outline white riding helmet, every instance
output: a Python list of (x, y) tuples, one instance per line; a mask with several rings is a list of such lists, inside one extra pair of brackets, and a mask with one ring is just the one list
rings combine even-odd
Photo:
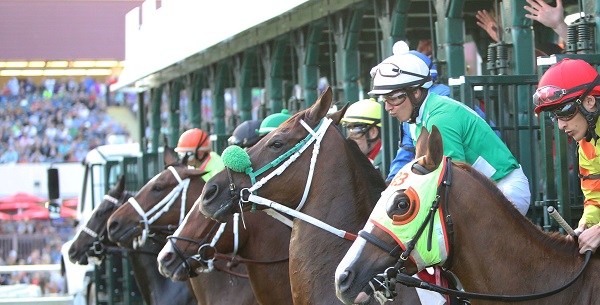
[(433, 84), (429, 66), (418, 56), (409, 52), (409, 46), (403, 41), (397, 41), (393, 47), (393, 55), (387, 58), (379, 64), (371, 69), (371, 75), (373, 78), (373, 89), (367, 94), (376, 96), (388, 94), (396, 90), (408, 87), (420, 87), (428, 89)]

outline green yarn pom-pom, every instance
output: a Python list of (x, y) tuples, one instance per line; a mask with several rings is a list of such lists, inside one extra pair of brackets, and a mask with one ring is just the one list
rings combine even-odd
[(233, 145), (226, 148), (223, 152), (221, 157), (225, 166), (236, 172), (240, 172), (244, 173), (247, 168), (251, 167), (251, 163), (250, 158), (246, 151), (240, 147), (235, 145)]

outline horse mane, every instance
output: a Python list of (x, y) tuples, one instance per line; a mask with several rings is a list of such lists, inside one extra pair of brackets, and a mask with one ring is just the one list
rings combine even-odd
[(467, 163), (459, 161), (453, 161), (453, 163), (461, 169), (468, 173), (491, 193), (493, 197), (498, 198), (499, 203), (507, 209), (509, 213), (517, 222), (523, 228), (538, 239), (543, 243), (557, 250), (571, 254), (576, 253), (577, 251), (577, 245), (559, 232), (544, 232), (528, 218), (522, 215), (506, 197), (496, 185), (494, 181), (473, 168)]
[[(381, 192), (387, 187), (383, 178), (380, 173), (362, 152), (356, 143), (352, 140), (345, 138), (337, 126), (332, 124), (330, 127), (334, 127), (340, 137), (344, 140), (346, 149), (348, 153), (350, 162), (354, 165), (349, 167), (357, 173), (357, 176), (364, 176), (369, 186), (370, 195), (374, 198), (379, 198)], [(298, 121), (301, 119), (306, 119), (306, 112), (298, 112), (287, 120), (294, 120)]]

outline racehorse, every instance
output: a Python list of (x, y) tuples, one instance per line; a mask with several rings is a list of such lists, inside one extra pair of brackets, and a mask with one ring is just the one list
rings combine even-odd
[[(239, 211), (238, 203), (250, 203), (251, 195), (256, 194), (282, 204), (292, 209), (297, 209), (337, 229), (355, 233), (364, 225), (381, 192), (385, 189), (385, 183), (380, 174), (362, 153), (354, 141), (346, 139), (336, 127), (327, 124), (338, 124), (347, 107), (325, 118), (331, 104), (332, 92), (329, 87), (311, 107), (294, 115), (248, 150), (249, 161), (240, 153), (235, 156), (227, 155), (228, 147), (222, 156), (227, 168), (208, 181), (199, 200), (203, 214), (220, 221), (227, 221), (231, 214)], [(349, 240), (337, 237), (303, 220), (294, 219), (289, 251), (290, 278), (295, 305), (306, 304), (335, 304), (339, 302), (335, 294), (332, 278), (335, 268), (351, 244)], [(414, 289), (407, 289), (406, 304), (421, 304)], [(263, 170), (263, 166), (276, 166), (281, 162), (288, 168), (269, 169)], [(248, 204), (241, 208), (246, 211), (252, 207)], [(316, 158), (316, 163), (309, 167), (312, 158)], [(261, 168), (258, 175), (253, 169)], [(302, 148), (307, 142), (311, 147)], [(265, 208), (260, 204), (256, 208)], [(346, 234), (349, 239), (352, 234)], [(409, 299), (409, 292), (413, 298)]]
[[(288, 252), (290, 235), (290, 229), (272, 217), (260, 211), (255, 213), (248, 213), (245, 220), (246, 228), (240, 228), (240, 219), (235, 216), (235, 220), (229, 220), (223, 234), (217, 243), (220, 251), (236, 253), (236, 256), (224, 255), (218, 252), (213, 255), (213, 259), (244, 263), (255, 295), (261, 305), (275, 305), (292, 304), (292, 298), (289, 280)], [(173, 235), (169, 237), (170, 243), (167, 243), (158, 256), (160, 273), (174, 280), (187, 280), (191, 271), (200, 268), (206, 268), (206, 263), (210, 258), (202, 258), (200, 254), (207, 254), (213, 247), (209, 245), (213, 239), (211, 233), (215, 228), (216, 222), (205, 217), (200, 212), (197, 203), (186, 216), (184, 221)], [(236, 236), (232, 236), (232, 231), (240, 231)], [(191, 203), (196, 199), (188, 197), (188, 201)]]
[(578, 253), (578, 245), (573, 239), (557, 233), (545, 233), (518, 212), (493, 182), (467, 164), (453, 163), (443, 155), (442, 136), (434, 125), (430, 134), (424, 129), (417, 142), (417, 160), (405, 166), (382, 194), (367, 223), (337, 268), (335, 277), (337, 294), (345, 304), (359, 303), (367, 300), (373, 290), (394, 290), (394, 278), (409, 285), (421, 285), (417, 282), (405, 281), (405, 277), (431, 265), (443, 266), (456, 275), (466, 292), (480, 294), (468, 296), (473, 304), (498, 304), (508, 301), (522, 301), (527, 304), (600, 304), (598, 279), (600, 275), (599, 261), (596, 256), (587, 264), (589, 253), (585, 258)]
[[(158, 272), (156, 258), (157, 248), (162, 245), (154, 243), (149, 243), (140, 249), (128, 251), (135, 280), (146, 304), (197, 304), (191, 289), (185, 282), (174, 282), (162, 276)], [(125, 190), (125, 176), (122, 176), (113, 188), (108, 191), (103, 200), (95, 209), (87, 223), (81, 229), (68, 251), (69, 258), (73, 263), (88, 264), (88, 256), (94, 256), (99, 259), (103, 258), (107, 250), (115, 246), (107, 245), (106, 230), (107, 220), (113, 212), (129, 198), (135, 194)]]
[[(131, 198), (111, 215), (107, 223), (110, 240), (122, 245), (130, 245), (137, 247), (144, 245), (148, 238), (156, 234), (154, 228), (167, 229), (176, 228), (182, 220), (184, 215), (190, 210), (191, 204), (182, 205), (181, 202), (187, 203), (186, 197), (197, 198), (205, 184), (202, 176), (206, 172), (187, 168), (185, 160), (180, 163), (173, 163), (174, 156), (165, 152), (165, 162), (170, 165), (141, 188), (135, 196)], [(190, 279), (194, 294), (199, 304), (258, 304), (253, 294), (252, 287), (247, 279), (223, 272), (211, 272), (209, 273), (201, 273), (197, 276)], [(160, 250), (166, 244), (166, 235), (162, 235)], [(234, 274), (244, 272), (237, 269), (230, 272)], [(158, 271), (158, 267), (156, 263), (151, 267)]]

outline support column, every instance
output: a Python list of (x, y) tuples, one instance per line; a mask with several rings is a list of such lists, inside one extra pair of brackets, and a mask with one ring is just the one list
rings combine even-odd
[(238, 101), (238, 109), (240, 117), (241, 122), (247, 121), (252, 119), (252, 86), (251, 82), (254, 72), (254, 64), (256, 61), (256, 50), (252, 49), (247, 49), (244, 53), (242, 61), (240, 75)]
[(360, 78), (360, 54), (358, 49), (358, 45), (360, 37), (360, 33), (362, 29), (363, 11), (362, 9), (355, 9), (352, 15), (346, 36), (343, 55), (344, 61), (343, 60), (344, 66), (344, 95), (345, 99), (343, 102), (355, 103), (359, 98), (359, 89), (358, 82)]
[(217, 64), (217, 72), (215, 76), (214, 86), (214, 90), (212, 92), (212, 104), (213, 126), (213, 133), (217, 135), (223, 135), (226, 133), (225, 120), (225, 102), (224, 93), (227, 82), (227, 75), (229, 66), (227, 62), (222, 61)]
[[(159, 143), (160, 139), (161, 131), (161, 106), (162, 100), (163, 88), (164, 87), (161, 86), (151, 89), (150, 93), (151, 103), (151, 115), (149, 124), (151, 128), (152, 146), (151, 148), (152, 152), (158, 152)], [(173, 148), (177, 143), (169, 142), (169, 147)]]
[(445, 35), (445, 50), (447, 61), (447, 78), (455, 78), (466, 74), (466, 70), (464, 48), (464, 43), (465, 29), (463, 16), (462, 16), (464, 8), (464, 0), (451, 0), (447, 9), (444, 29)]
[(181, 132), (180, 129), (180, 93), (182, 85), (181, 80), (173, 80), (168, 84), (169, 92), (169, 143), (177, 143)]
[(283, 105), (283, 62), (285, 59), (285, 55), (287, 50), (288, 42), (287, 38), (281, 38), (276, 41), (274, 47), (271, 61), (270, 80), (269, 97), (270, 95), (270, 114), (277, 113), (281, 112)]
[(190, 122), (189, 123), (190, 128), (202, 128), (202, 85), (204, 82), (204, 75), (202, 71), (197, 71), (187, 76), (188, 78), (186, 81), (186, 88), (189, 94), (188, 110), (189, 118)]
[(323, 35), (324, 22), (319, 22), (311, 25), (309, 31), (305, 52), (304, 63), (302, 67), (303, 73), (302, 72), (304, 87), (304, 108), (308, 108), (314, 104), (318, 97), (318, 77), (319, 79), (318, 70), (319, 44)]

